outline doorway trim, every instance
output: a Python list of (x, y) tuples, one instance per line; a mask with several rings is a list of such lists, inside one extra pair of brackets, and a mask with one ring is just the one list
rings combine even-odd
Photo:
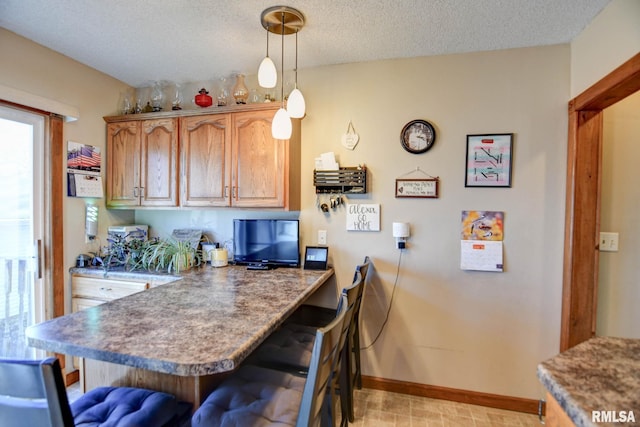
[(592, 86), (570, 101), (568, 106), (569, 112), (566, 193), (564, 260), (560, 346), (560, 351), (564, 351), (590, 338), (595, 335), (597, 298), (600, 215), (602, 147), (603, 133), (603, 110), (630, 95), (640, 90), (640, 53), (638, 53)]

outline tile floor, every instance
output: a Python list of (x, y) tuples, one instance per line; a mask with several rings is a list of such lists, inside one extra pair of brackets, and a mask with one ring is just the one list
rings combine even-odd
[(355, 422), (351, 425), (355, 427), (430, 427), (434, 426), (443, 427), (529, 427), (540, 426), (537, 415), (527, 414), (504, 410), (434, 399), (368, 389), (357, 390), (354, 397), (355, 401)]
[[(355, 422), (349, 425), (355, 427), (486, 427), (531, 427), (540, 426), (537, 415), (527, 414), (466, 404), (420, 397), (369, 389), (364, 389), (355, 391)], [(67, 388), (69, 399), (71, 402), (81, 395), (77, 383)]]

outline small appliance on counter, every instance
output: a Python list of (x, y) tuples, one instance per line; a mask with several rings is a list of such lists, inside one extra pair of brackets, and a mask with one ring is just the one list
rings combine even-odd
[(214, 267), (223, 267), (228, 265), (228, 253), (226, 248), (220, 248), (219, 243), (202, 243), (203, 262), (210, 264)]
[(210, 252), (211, 262), (212, 267), (223, 267), (228, 265), (228, 251), (224, 248), (215, 248)]
[(93, 257), (87, 254), (79, 254), (76, 260), (76, 268), (87, 268), (92, 266), (92, 263)]
[(120, 237), (125, 237), (125, 240), (130, 240), (134, 238), (145, 241), (148, 240), (148, 225), (122, 225), (118, 226), (108, 226), (108, 237), (113, 238), (117, 236)]
[(219, 245), (216, 243), (202, 243), (201, 248), (202, 246), (202, 256), (203, 262), (207, 263), (211, 263), (211, 257), (212, 251), (216, 249)]

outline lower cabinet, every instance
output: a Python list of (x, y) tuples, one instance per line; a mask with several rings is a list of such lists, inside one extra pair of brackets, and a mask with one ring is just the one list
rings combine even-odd
[[(106, 279), (76, 275), (72, 275), (71, 281), (72, 285), (72, 311), (77, 312), (92, 307), (148, 289), (150, 285), (149, 281), (145, 280), (132, 280)], [(80, 385), (82, 392), (86, 392), (85, 385), (85, 378), (87, 374), (84, 367), (85, 363), (83, 358), (73, 357), (73, 364), (74, 368), (79, 370), (80, 376)]]
[(545, 425), (552, 427), (575, 427), (575, 425), (554, 397), (548, 392), (546, 394), (546, 410)]

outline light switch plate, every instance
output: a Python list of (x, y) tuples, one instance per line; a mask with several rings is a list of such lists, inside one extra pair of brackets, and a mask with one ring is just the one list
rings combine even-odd
[(319, 245), (326, 245), (327, 243), (327, 231), (325, 230), (318, 230), (318, 234), (317, 239)]
[(605, 251), (618, 252), (618, 244), (619, 234), (614, 232), (600, 232), (599, 249), (601, 251)]

